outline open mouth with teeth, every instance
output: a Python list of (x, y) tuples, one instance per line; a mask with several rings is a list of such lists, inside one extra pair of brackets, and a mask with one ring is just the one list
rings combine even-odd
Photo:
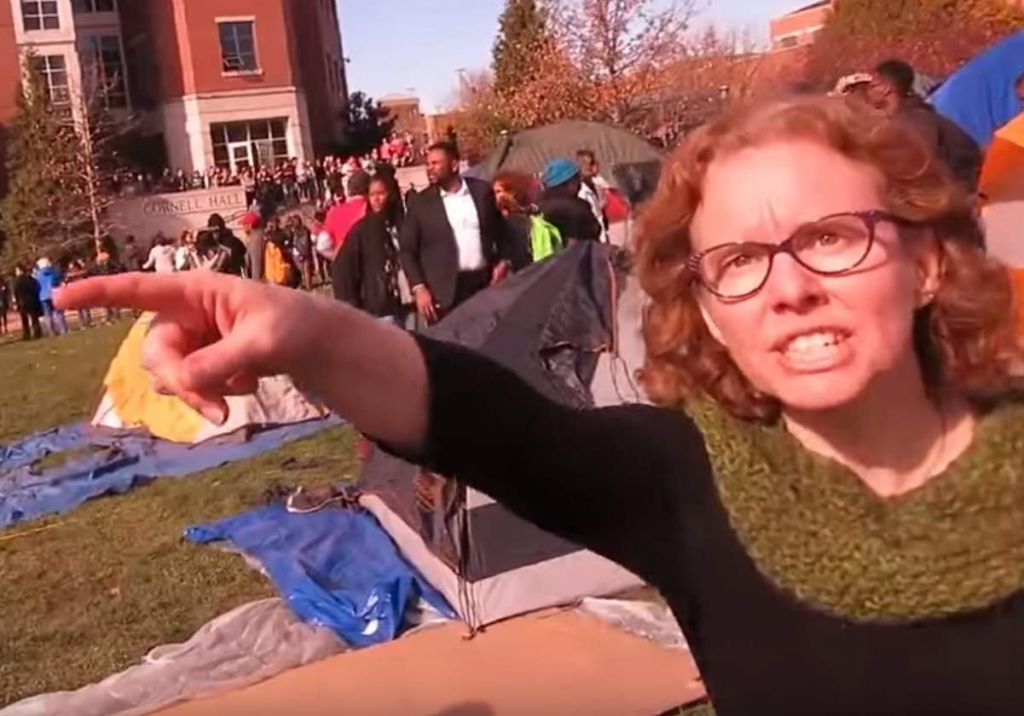
[(780, 343), (777, 349), (786, 361), (795, 367), (819, 369), (827, 368), (839, 362), (845, 352), (844, 348), (849, 337), (847, 332), (834, 329), (823, 329), (793, 336)]

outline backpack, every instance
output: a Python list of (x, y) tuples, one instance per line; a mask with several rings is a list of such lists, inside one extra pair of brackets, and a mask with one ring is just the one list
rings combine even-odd
[(541, 214), (530, 215), (530, 245), (533, 262), (539, 262), (559, 252), (564, 247), (560, 231), (557, 227), (548, 221)]

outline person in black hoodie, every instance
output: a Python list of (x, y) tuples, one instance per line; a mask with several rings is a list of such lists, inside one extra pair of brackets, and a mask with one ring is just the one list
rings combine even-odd
[(401, 287), (398, 237), (402, 215), (401, 199), (396, 190), (396, 185), (385, 176), (376, 176), (371, 180), (368, 201), (370, 211), (352, 229), (333, 265), (333, 286), (335, 298), (377, 317), (389, 320), (401, 325), (406, 312)]
[(246, 265), (248, 250), (245, 244), (235, 236), (233, 232), (227, 228), (226, 223), (222, 216), (215, 213), (210, 216), (208, 222), (208, 229), (215, 234), (217, 242), (230, 252), (229, 258), (219, 267), (220, 272), (238, 276), (242, 276)]
[(579, 197), (582, 179), (578, 165), (566, 159), (555, 159), (550, 162), (541, 179), (546, 189), (538, 206), (540, 211), (548, 221), (558, 229), (564, 242), (569, 244), (575, 241), (601, 241), (602, 228), (588, 203)]
[(16, 268), (16, 277), (13, 283), (13, 292), (22, 324), (23, 340), (34, 340), (42, 337), (42, 330), (40, 321), (43, 311), (41, 302), (39, 298), (40, 285), (25, 266), (19, 264)]

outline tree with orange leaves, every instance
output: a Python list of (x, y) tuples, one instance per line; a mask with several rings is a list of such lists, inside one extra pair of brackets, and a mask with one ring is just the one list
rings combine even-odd
[(587, 85), (595, 111), (608, 121), (627, 127), (635, 124), (639, 110), (662, 86), (665, 68), (685, 58), (690, 44), (690, 24), (697, 12), (697, 0), (671, 0), (667, 2), (652, 0), (557, 0), (552, 9), (553, 30), (564, 48), (568, 61), (577, 68), (583, 82)]
[(881, 61), (890, 58), (904, 59), (924, 73), (942, 77), (1000, 38), (1024, 27), (1024, 13), (1019, 4), (998, 0), (845, 0), (837, 4), (833, 14), (811, 49), (806, 71), (808, 80), (822, 88), (828, 87), (843, 75), (853, 72), (869, 70)]

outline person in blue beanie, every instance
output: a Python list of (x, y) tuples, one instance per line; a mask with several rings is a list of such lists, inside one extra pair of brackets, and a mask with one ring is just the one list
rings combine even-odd
[(558, 229), (563, 240), (568, 244), (578, 241), (601, 241), (602, 227), (594, 215), (589, 204), (579, 197), (582, 180), (579, 166), (575, 162), (562, 158), (552, 160), (547, 166), (541, 179), (545, 188), (543, 196), (538, 206), (543, 216)]

